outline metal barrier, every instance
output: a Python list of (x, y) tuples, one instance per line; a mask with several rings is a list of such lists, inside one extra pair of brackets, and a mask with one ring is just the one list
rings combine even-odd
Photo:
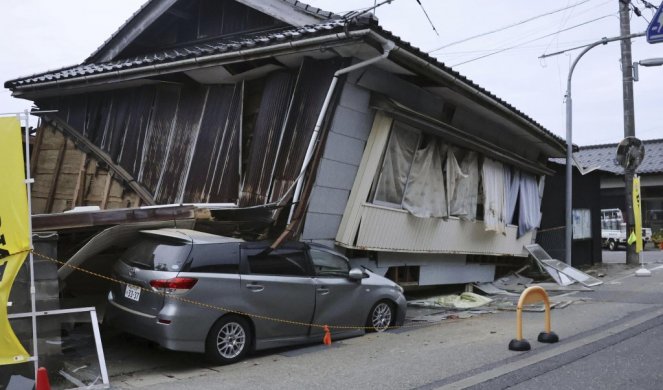
[(555, 343), (559, 341), (558, 335), (551, 331), (551, 322), (549, 296), (541, 286), (532, 286), (524, 290), (519, 299), (517, 307), (517, 333), (516, 338), (511, 340), (509, 344), (509, 350), (518, 351), (527, 351), (531, 349), (531, 346), (528, 341), (523, 338), (522, 333), (522, 314), (524, 305), (543, 301), (545, 306), (545, 331), (541, 332), (538, 337), (538, 341), (544, 343)]

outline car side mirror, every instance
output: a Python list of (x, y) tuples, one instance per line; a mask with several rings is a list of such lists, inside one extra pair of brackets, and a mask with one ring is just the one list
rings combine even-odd
[(364, 271), (358, 268), (352, 268), (349, 272), (349, 279), (353, 280), (358, 281), (364, 278), (367, 278), (368, 276)]

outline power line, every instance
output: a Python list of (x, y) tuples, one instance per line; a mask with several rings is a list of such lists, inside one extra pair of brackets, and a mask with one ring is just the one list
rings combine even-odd
[(485, 36), (491, 34), (499, 32), (524, 24), (537, 19), (557, 13), (561, 12), (568, 9), (572, 8), (591, 1), (592, 0), (584, 0), (569, 6), (542, 14), (517, 22), (513, 24), (509, 25), (493, 30), (472, 36), (456, 41), (450, 43), (429, 51), (427, 53), (432, 53), (446, 48), (461, 43), (477, 38)]
[(658, 9), (659, 8), (645, 0), (639, 0), (640, 2), (644, 4), (645, 8), (651, 9), (658, 10)]
[(595, 22), (615, 15), (612, 13), (575, 25), (558, 31), (553, 33), (548, 34), (520, 43), (516, 45), (501, 49), (491, 53), (481, 56), (459, 63), (452, 65), (454, 67), (461, 65), (491, 56), (537, 41), (563, 32)]
[(424, 13), (430, 24), (434, 32), (439, 36), (439, 33), (436, 28), (429, 16), (423, 5), (420, 0), (416, 0), (419, 5)]

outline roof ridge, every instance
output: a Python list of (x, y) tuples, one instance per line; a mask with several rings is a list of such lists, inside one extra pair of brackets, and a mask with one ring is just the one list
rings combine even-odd
[[(579, 146), (579, 150), (598, 149), (612, 147), (616, 147), (620, 144), (618, 143), (608, 143), (604, 144), (595, 144), (593, 145)], [(663, 138), (656, 138), (658, 139), (640, 140), (645, 144), (652, 144), (656, 143), (663, 142)]]

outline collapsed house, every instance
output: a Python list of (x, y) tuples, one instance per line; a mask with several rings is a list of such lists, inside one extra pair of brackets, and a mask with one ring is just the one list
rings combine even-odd
[[(355, 265), (365, 265), (406, 286), (493, 281), (496, 264), (527, 257), (523, 246), (534, 242), (545, 176), (553, 173), (547, 159), (565, 156), (564, 142), (514, 107), (383, 28), (371, 14), (352, 13), (341, 16), (292, 0), (150, 0), (82, 64), (5, 82), (15, 97), (31, 100), (43, 111), (31, 154), (34, 183), (32, 197), (35, 229), (60, 233), (59, 257), (81, 263), (91, 258), (113, 261), (115, 251), (130, 242), (132, 233), (146, 226), (184, 226), (215, 233), (261, 239), (289, 238), (323, 243), (344, 251)], [(92, 245), (94, 235), (111, 227), (103, 245)], [(97, 206), (102, 211), (64, 212), (83, 206)], [(61, 269), (61, 279), (72, 273)]]

